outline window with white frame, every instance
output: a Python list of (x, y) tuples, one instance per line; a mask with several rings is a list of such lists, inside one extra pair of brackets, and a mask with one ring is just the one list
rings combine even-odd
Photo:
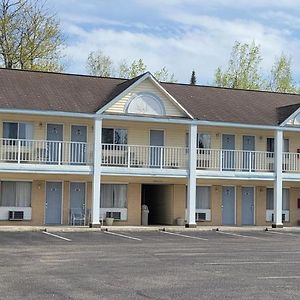
[[(274, 152), (275, 150), (275, 139), (273, 138), (267, 138), (267, 152)], [(289, 139), (284, 139), (283, 142), (283, 152), (289, 152)]]
[(100, 203), (100, 212), (103, 218), (112, 217), (116, 219), (125, 220), (127, 219), (127, 184), (101, 184)]
[(211, 187), (209, 186), (197, 186), (196, 191), (196, 219), (197, 221), (201, 220), (210, 221), (211, 219)]
[(10, 139), (32, 139), (33, 137), (33, 124), (31, 123), (10, 122), (3, 122), (3, 138)]
[(31, 196), (32, 184), (31, 182), (13, 181), (1, 181), (0, 186), (1, 191), (0, 195), (0, 206), (3, 207), (31, 207)]
[(107, 144), (112, 144), (127, 145), (128, 131), (127, 129), (115, 128), (102, 128), (102, 143)]
[[(197, 140), (196, 144), (197, 148), (204, 149), (210, 149), (211, 147), (211, 135), (206, 133), (197, 133)], [(189, 134), (187, 131), (186, 136), (186, 147), (189, 147)]]
[[(266, 216), (266, 220), (269, 221), (273, 221), (274, 217), (272, 217), (274, 213), (274, 189), (272, 188), (267, 188), (266, 193), (266, 212), (267, 210)], [(283, 188), (282, 191), (282, 217), (283, 221), (289, 221), (289, 209), (290, 205), (289, 194), (289, 189), (285, 188)]]

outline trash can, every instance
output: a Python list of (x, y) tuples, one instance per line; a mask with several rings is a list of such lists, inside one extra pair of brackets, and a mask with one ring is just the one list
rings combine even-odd
[(149, 225), (148, 224), (148, 219), (149, 211), (148, 206), (144, 204), (143, 206), (142, 204), (141, 215), (142, 225), (145, 226)]

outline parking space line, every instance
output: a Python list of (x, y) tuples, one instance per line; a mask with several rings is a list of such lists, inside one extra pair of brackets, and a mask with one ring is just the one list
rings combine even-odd
[(261, 240), (265, 240), (266, 239), (252, 236), (243, 235), (234, 233), (230, 233), (222, 231), (216, 231), (219, 233), (228, 235), (240, 237), (245, 238), (249, 238)]
[(267, 276), (265, 277), (257, 277), (257, 279), (300, 279), (300, 276)]
[(117, 233), (108, 231), (103, 231), (104, 233), (112, 235), (121, 237), (134, 240), (141, 241), (142, 241), (141, 239), (134, 237), (129, 236), (122, 234)]
[(267, 231), (270, 233), (278, 234), (291, 236), (298, 237), (299, 239), (300, 235), (298, 235), (290, 233), (281, 232), (273, 231)]
[(300, 264), (300, 261), (295, 261), (291, 262), (287, 261), (238, 261), (234, 262), (219, 262), (205, 263), (202, 264), (206, 265), (240, 265), (263, 264)]
[(160, 231), (160, 232), (171, 235), (182, 237), (201, 240), (207, 241), (208, 239), (198, 237), (190, 236), (182, 234), (170, 232), (164, 231)]
[(71, 242), (72, 240), (58, 235), (54, 234), (44, 231), (41, 233), (43, 233), (50, 236), (61, 239), (67, 241)]

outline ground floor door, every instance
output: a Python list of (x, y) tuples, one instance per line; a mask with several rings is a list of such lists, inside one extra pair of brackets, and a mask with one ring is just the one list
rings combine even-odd
[(46, 192), (45, 213), (45, 224), (61, 224), (61, 220), (62, 200), (62, 182), (46, 182)]
[(252, 187), (243, 187), (242, 190), (242, 225), (254, 225), (254, 188)]
[(235, 223), (235, 187), (231, 186), (224, 186), (222, 190), (222, 225), (234, 225)]
[(71, 182), (70, 185), (70, 224), (77, 225), (77, 223), (80, 225), (84, 225), (85, 213), (85, 193), (86, 187), (85, 183), (81, 182)]

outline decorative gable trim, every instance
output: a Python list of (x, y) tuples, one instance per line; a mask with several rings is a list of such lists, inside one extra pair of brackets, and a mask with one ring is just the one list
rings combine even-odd
[(152, 83), (162, 92), (168, 97), (179, 110), (189, 117), (189, 118), (194, 119), (192, 115), (174, 98), (171, 94), (166, 91), (154, 77), (150, 72), (147, 72), (136, 81), (132, 84), (126, 89), (114, 98), (108, 103), (96, 112), (96, 114), (102, 114), (106, 111), (130, 92), (141, 83), (147, 79), (151, 80)]
[[(280, 127), (289, 126), (300, 126), (300, 106), (296, 111), (289, 116), (285, 121), (280, 124)], [(298, 123), (299, 124), (295, 124), (295, 120), (297, 117)]]

